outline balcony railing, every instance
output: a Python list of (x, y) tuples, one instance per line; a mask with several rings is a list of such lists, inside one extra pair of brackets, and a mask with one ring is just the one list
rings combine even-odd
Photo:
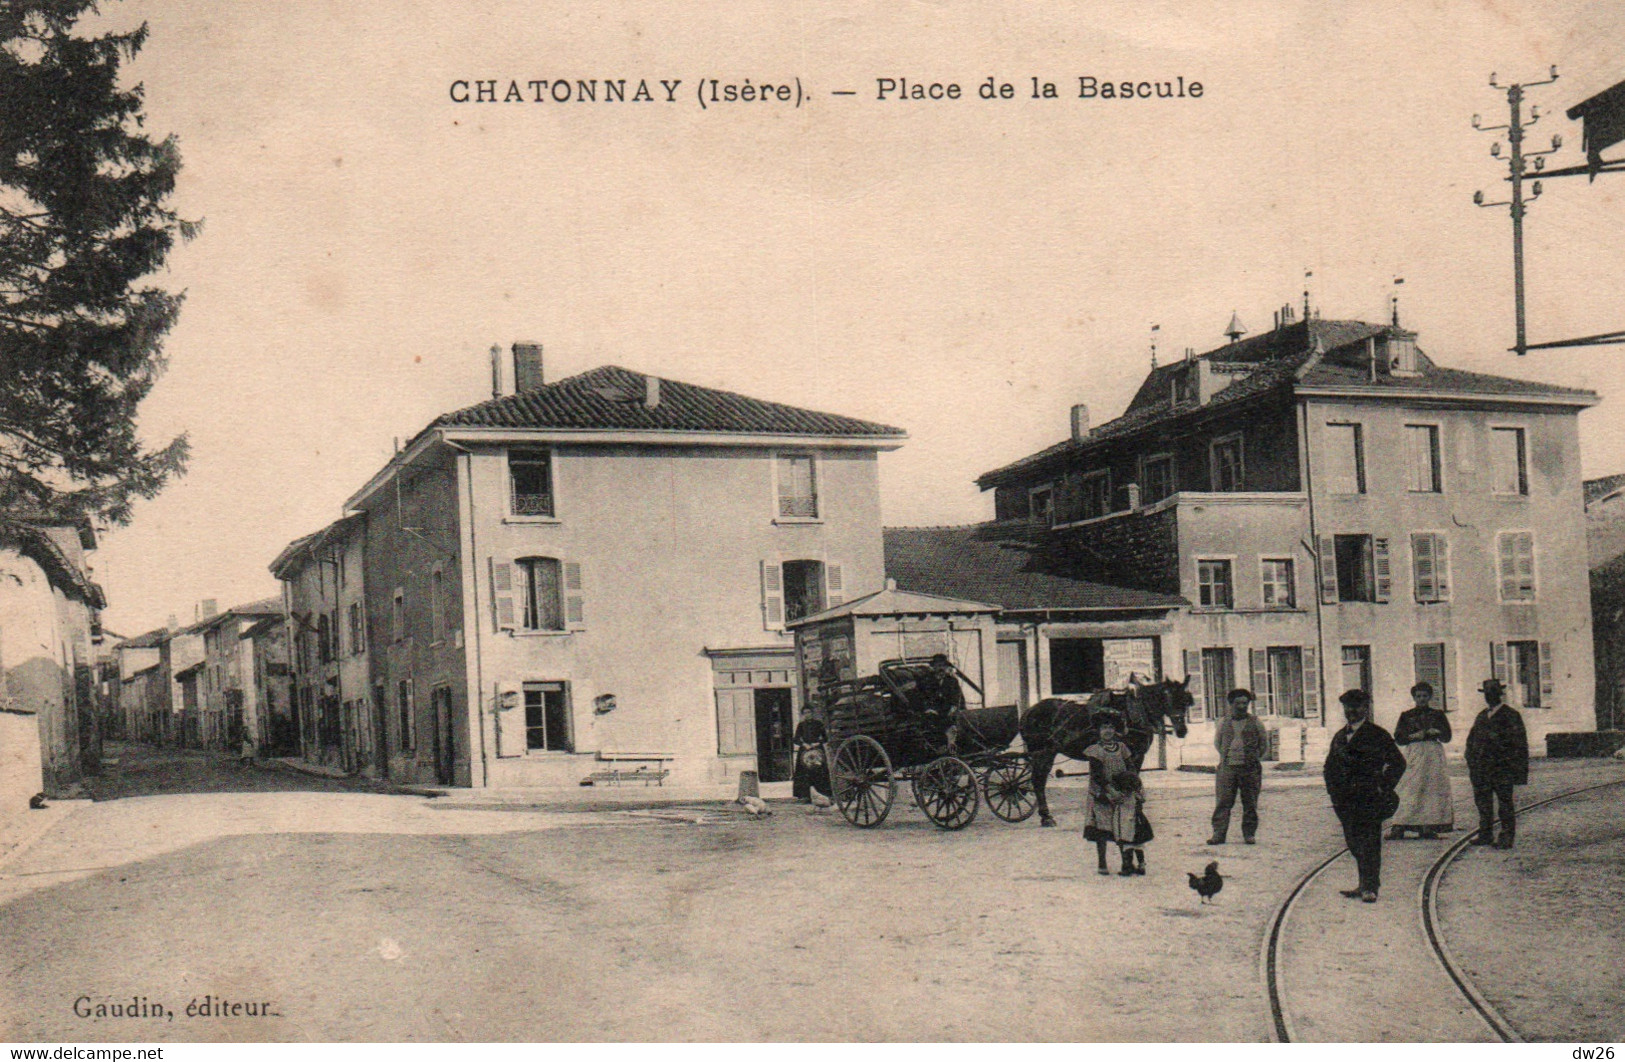
[(792, 496), (781, 496), (779, 500), (779, 516), (786, 518), (804, 518), (811, 519), (818, 517), (817, 496), (796, 497)]
[(553, 500), (550, 493), (534, 494), (516, 492), (512, 493), (512, 514), (522, 516), (554, 516)]

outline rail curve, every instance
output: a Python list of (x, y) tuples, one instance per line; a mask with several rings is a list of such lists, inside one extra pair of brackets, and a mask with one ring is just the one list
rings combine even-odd
[[(1472, 828), (1440, 854), (1424, 874), (1419, 893), (1420, 921), (1429, 949), (1449, 979), (1498, 1040), (1509, 1043), (1524, 1042), (1517, 1031), (1478, 990), (1452, 957), (1439, 929), (1437, 893), (1450, 866), (1480, 832)], [(1263, 943), (1261, 967), (1271, 1020), (1271, 1035), (1274, 1042), (1295, 1042), (1296, 1038), (1284, 1000), (1283, 961), (1284, 931), (1294, 905), (1313, 881), (1349, 850), (1341, 847), (1305, 873), (1283, 899), (1271, 917)], [(1570, 790), (1517, 807), (1520, 814), (1590, 792), (1625, 785), (1625, 780), (1619, 779)]]

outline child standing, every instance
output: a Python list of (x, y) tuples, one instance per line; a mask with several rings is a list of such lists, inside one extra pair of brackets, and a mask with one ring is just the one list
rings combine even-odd
[(1108, 842), (1118, 842), (1122, 859), (1121, 876), (1129, 876), (1136, 873), (1130, 852), (1136, 835), (1136, 823), (1140, 802), (1137, 796), (1124, 791), (1118, 784), (1119, 778), (1125, 775), (1132, 779), (1138, 792), (1138, 779), (1132, 769), (1132, 752), (1119, 736), (1122, 731), (1121, 719), (1108, 715), (1098, 720), (1099, 740), (1084, 750), (1084, 755), (1090, 766), (1090, 780), (1086, 796), (1084, 838), (1096, 844), (1099, 875), (1109, 875), (1106, 852)]

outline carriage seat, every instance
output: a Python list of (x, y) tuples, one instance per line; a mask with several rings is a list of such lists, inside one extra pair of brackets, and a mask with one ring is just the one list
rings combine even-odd
[(590, 773), (585, 781), (594, 785), (605, 784), (617, 787), (624, 783), (641, 782), (645, 787), (651, 784), (662, 786), (665, 778), (669, 776), (670, 770), (666, 765), (676, 760), (674, 754), (662, 752), (615, 752), (601, 751), (596, 754), (597, 760), (610, 765)]

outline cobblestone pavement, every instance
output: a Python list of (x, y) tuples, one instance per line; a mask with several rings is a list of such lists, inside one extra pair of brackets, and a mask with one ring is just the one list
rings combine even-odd
[(263, 762), (250, 764), (218, 752), (137, 745), (109, 745), (109, 758), (116, 761), (85, 781), (86, 796), (98, 801), (147, 796), (199, 793), (268, 792), (388, 792), (393, 787), (366, 778), (333, 778), (308, 775)]
[[(1266, 783), (1260, 845), (1205, 849), (1211, 798), (1205, 790), (1153, 791), (1150, 812), (1157, 826), (1147, 878), (1099, 877), (1077, 831), (1082, 803), (1077, 789), (1053, 791), (1062, 829), (1004, 825), (985, 814), (961, 834), (939, 832), (905, 802), (880, 830), (856, 831), (837, 816), (779, 803), (772, 818), (753, 820), (715, 805), (637, 810), (484, 812), (411, 797), (349, 792), (224, 792), (81, 804), (53, 830), (0, 867), (0, 1039), (148, 1040), (963, 1039), (1238, 1041), (1266, 1039), (1269, 1024), (1257, 965), (1267, 918), (1298, 876), (1340, 846), (1333, 819), (1318, 788)], [(95, 1020), (73, 1014), (77, 997), (108, 1003), (139, 997), (176, 1017)], [(1201, 906), (1183, 876), (1216, 856), (1228, 881), (1216, 904)], [(189, 1001), (270, 1002), (271, 1016), (186, 1017)], [(1397, 919), (1404, 896), (1388, 891), (1375, 911)], [(1541, 783), (1565, 765), (1539, 765)]]

